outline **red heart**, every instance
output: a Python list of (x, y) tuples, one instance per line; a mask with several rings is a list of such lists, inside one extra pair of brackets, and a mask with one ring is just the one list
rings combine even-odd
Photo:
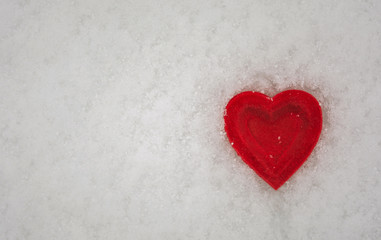
[(317, 143), (322, 129), (322, 112), (319, 103), (313, 96), (306, 92), (298, 90), (289, 90), (280, 93), (272, 98), (257, 92), (243, 92), (233, 97), (226, 106), (225, 121), (225, 130), (230, 141), (233, 147), (243, 160), (250, 167), (263, 179), (276, 190), (285, 183), (298, 169), (307, 159), (310, 154)]

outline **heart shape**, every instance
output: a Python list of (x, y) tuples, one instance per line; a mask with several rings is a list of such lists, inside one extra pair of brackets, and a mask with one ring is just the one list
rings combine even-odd
[(289, 90), (280, 93), (271, 98), (261, 93), (248, 91), (240, 93), (232, 98), (227, 105), (224, 118), (225, 122), (225, 130), (232, 146), (241, 157), (246, 164), (250, 167), (264, 180), (276, 190), (286, 182), (300, 167), (305, 162), (317, 143), (322, 129), (322, 112), (319, 102), (309, 93), (299, 90)]

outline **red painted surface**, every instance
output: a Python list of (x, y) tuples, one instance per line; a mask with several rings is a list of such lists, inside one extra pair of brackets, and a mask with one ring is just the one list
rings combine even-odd
[(280, 93), (272, 98), (257, 92), (243, 92), (233, 97), (226, 106), (225, 121), (225, 130), (230, 141), (233, 147), (247, 165), (251, 167), (259, 176), (275, 189), (277, 189), (285, 183), (299, 168), (308, 158), (318, 141), (322, 127), (322, 112), (319, 103), (313, 96), (306, 92), (299, 90), (289, 90)]

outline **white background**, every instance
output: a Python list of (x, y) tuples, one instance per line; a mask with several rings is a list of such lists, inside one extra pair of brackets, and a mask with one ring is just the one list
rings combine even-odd
[[(89, 1), (0, 0), (0, 239), (220, 239), (381, 239), (381, 1), (335, 0), (309, 1), (259, 0), (251, 1), (195, 0)], [(321, 103), (324, 113), (323, 131), (319, 143), (306, 163), (279, 191), (274, 191), (240, 160), (226, 139), (223, 120), (224, 107), (231, 97), (244, 90), (262, 91), (271, 96), (286, 89), (301, 89), (312, 93)]]

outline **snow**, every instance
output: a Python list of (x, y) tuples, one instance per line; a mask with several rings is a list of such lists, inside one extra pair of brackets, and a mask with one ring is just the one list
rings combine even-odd
[[(153, 0), (131, 1), (87, 1), (1, 0), (0, 5), (0, 239), (278, 239), (381, 239), (381, 136), (381, 1), (337, 0), (308, 1), (222, 0), (199, 1)], [(242, 91), (260, 91), (271, 97), (285, 89), (302, 89), (314, 95), (320, 101), (324, 114), (323, 130), (320, 141), (306, 164), (278, 191), (273, 190), (242, 162), (229, 143), (223, 129), (224, 108), (231, 97)]]

